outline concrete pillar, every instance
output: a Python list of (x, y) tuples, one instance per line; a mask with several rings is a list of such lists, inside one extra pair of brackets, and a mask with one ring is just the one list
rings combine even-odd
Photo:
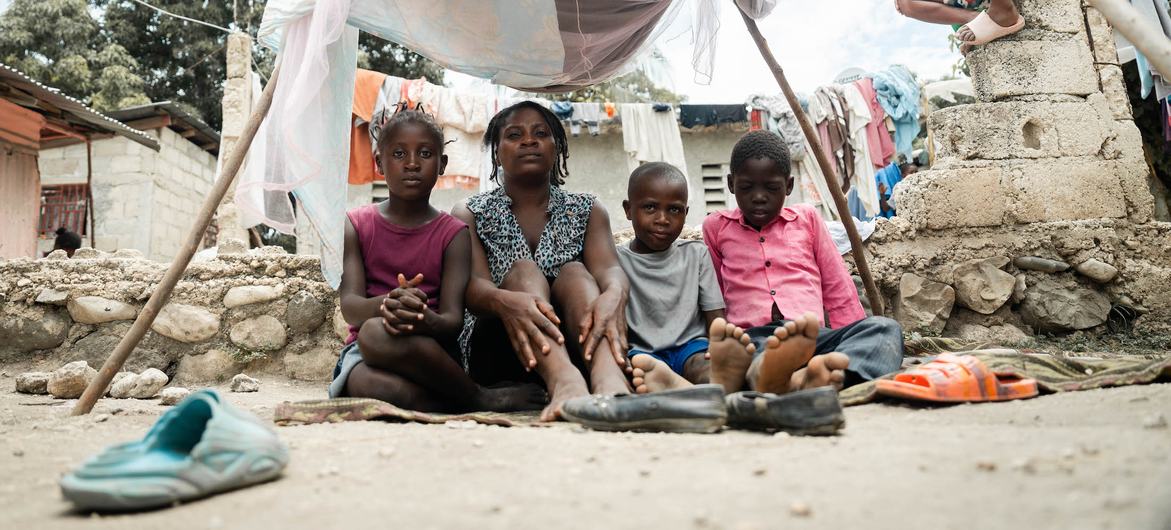
[(1097, 12), (1084, 10), (1079, 0), (1016, 0), (1027, 25), (1021, 32), (976, 48), (967, 56), (978, 103), (944, 109), (931, 115), (929, 126), (937, 143), (937, 164), (930, 170), (913, 175), (895, 191), (900, 214), (919, 229), (936, 230), (952, 228), (983, 227), (1091, 219), (1125, 219), (1142, 224), (1152, 218), (1153, 197), (1146, 187), (1150, 173), (1143, 157), (1142, 144), (1128, 104), (1108, 25)]
[[(251, 77), (252, 67), (251, 50), (252, 42), (250, 37), (243, 33), (232, 33), (227, 38), (227, 73), (222, 104), (222, 124), (220, 151), (222, 161), (233, 150), (243, 130), (249, 116), (252, 105)], [(238, 209), (234, 202), (235, 184), (233, 183), (217, 210), (218, 239), (233, 238), (245, 241), (249, 240), (245, 227), (241, 226)]]

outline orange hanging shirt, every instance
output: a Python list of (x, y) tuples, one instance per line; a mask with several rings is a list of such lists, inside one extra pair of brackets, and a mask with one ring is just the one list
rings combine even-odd
[(372, 146), (370, 140), (369, 125), (379, 93), (387, 75), (369, 70), (358, 69), (356, 73), (351, 122), (356, 118), (362, 120), (362, 125), (351, 126), (350, 155), (348, 182), (352, 185), (369, 184), (378, 178), (375, 165)]

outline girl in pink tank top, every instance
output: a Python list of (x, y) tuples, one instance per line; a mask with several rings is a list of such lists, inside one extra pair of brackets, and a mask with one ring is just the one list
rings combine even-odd
[(463, 324), (465, 290), (470, 276), (471, 242), (465, 223), (429, 205), (430, 193), (447, 162), (442, 131), (431, 117), (417, 110), (401, 109), (383, 123), (373, 125), (377, 142), (375, 161), (388, 186), (389, 198), (381, 203), (360, 207), (347, 213), (342, 281), (339, 290), (341, 310), (352, 330), (334, 371), (329, 396), (373, 397), (407, 409), (442, 412), (478, 410), (502, 411), (539, 409), (547, 398), (541, 388), (531, 385), (486, 389), (474, 383), (458, 360), (456, 343)]

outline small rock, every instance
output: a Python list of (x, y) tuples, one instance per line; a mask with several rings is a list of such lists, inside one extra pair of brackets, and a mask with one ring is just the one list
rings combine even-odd
[(145, 259), (144, 254), (140, 250), (131, 248), (122, 248), (124, 249), (119, 249), (114, 252), (112, 257), (116, 259)]
[(1035, 474), (1037, 470), (1035, 459), (1029, 458), (1020, 458), (1013, 461), (1010, 466), (1014, 470), (1023, 472), (1027, 474)]
[(977, 469), (981, 471), (992, 472), (997, 471), (997, 466), (996, 462), (990, 461), (981, 461), (976, 464)]
[(1053, 280), (1044, 280), (1029, 288), (1020, 307), (1021, 316), (1024, 321), (1039, 331), (1068, 331), (1092, 328), (1106, 322), (1111, 306), (1109, 299), (1102, 293), (1082, 287), (1064, 287)]
[(166, 388), (159, 392), (160, 404), (163, 405), (176, 405), (190, 394), (190, 392), (187, 388), (179, 387), (172, 387)]
[(1117, 277), (1119, 270), (1113, 266), (1094, 258), (1090, 258), (1078, 265), (1075, 270), (1079, 273), (1098, 283), (1109, 283)]
[(86, 361), (74, 361), (51, 373), (47, 385), (48, 392), (54, 397), (61, 399), (74, 399), (80, 397), (88, 385), (97, 375), (97, 371), (89, 366)]
[(68, 312), (74, 321), (85, 324), (99, 324), (122, 320), (133, 320), (137, 315), (137, 310), (134, 306), (121, 302), (95, 296), (82, 296), (71, 300), (67, 304)]
[(758, 468), (753, 471), (753, 475), (758, 477), (766, 475), (767, 471), (765, 468)]
[(638, 472), (641, 477), (649, 477), (651, 473), (650, 472), (649, 470), (645, 469), (640, 469)]
[(223, 300), (224, 305), (229, 308), (233, 308), (245, 305), (267, 302), (278, 298), (282, 295), (280, 289), (272, 286), (260, 285), (252, 285), (248, 286), (240, 286), (229, 289)]
[(288, 253), (283, 247), (275, 245), (266, 245), (261, 247), (254, 250), (253, 253), (272, 256), (288, 255)]
[(110, 417), (110, 414), (98, 414), (93, 417), (94, 423), (100, 423), (108, 421)]
[(479, 448), (484, 446), (484, 442), (481, 440), (479, 440), (478, 439), (473, 441), (473, 446)]
[(784, 439), (789, 438), (792, 436), (789, 432), (783, 431), (779, 431), (773, 434), (773, 438), (777, 438)]
[(1019, 303), (1024, 300), (1027, 287), (1027, 277), (1023, 274), (1019, 274), (1014, 277), (1016, 278), (1011, 299), (1015, 303)]
[(911, 273), (904, 273), (900, 279), (898, 297), (895, 301), (895, 317), (906, 330), (938, 335), (942, 332), (953, 309), (956, 298), (955, 291), (951, 286), (930, 280)]
[(306, 291), (300, 291), (292, 296), (289, 300), (286, 315), (286, 321), (292, 331), (302, 333), (309, 333), (317, 329), (324, 322), (326, 315), (326, 306)]
[(1050, 273), (1054, 273), (1066, 271), (1070, 268), (1069, 264), (1060, 261), (1030, 256), (1018, 257), (1013, 260), (1013, 264), (1019, 269), (1024, 270), (1031, 270)]
[(135, 387), (138, 378), (137, 374), (130, 372), (120, 372), (114, 375), (111, 385), (107, 393), (111, 398), (120, 399), (126, 399), (131, 397), (131, 394)]
[(69, 258), (68, 253), (62, 249), (54, 250), (44, 257), (43, 259), (50, 260), (64, 260)]
[(255, 392), (259, 391), (259, 381), (241, 373), (232, 378), (230, 388), (232, 392)]
[(216, 335), (219, 330), (220, 321), (219, 317), (200, 307), (175, 303), (170, 303), (163, 307), (151, 327), (154, 332), (177, 341), (188, 343), (196, 343), (205, 341)]
[(287, 341), (287, 333), (283, 324), (277, 319), (269, 315), (263, 315), (247, 319), (236, 324), (231, 328), (229, 336), (233, 343), (250, 351), (274, 351), (284, 347)]
[(242, 367), (230, 354), (220, 349), (212, 348), (200, 355), (189, 354), (182, 357), (179, 362), (179, 366), (176, 372), (176, 380), (191, 383), (199, 383), (220, 382), (226, 380), (236, 373), (240, 372)]
[(16, 282), (16, 286), (19, 287), (25, 287), (31, 284), (32, 282), (30, 279), (26, 278), (21, 278)]
[(66, 304), (68, 297), (68, 293), (49, 288), (45, 288), (40, 291), (35, 300), (36, 303), (55, 305), (62, 305)]
[(283, 267), (278, 263), (270, 263), (265, 269), (265, 275), (275, 276), (284, 271)]
[(130, 393), (130, 397), (138, 399), (149, 399), (155, 396), (169, 381), (168, 376), (160, 370), (153, 368), (149, 368), (137, 376), (134, 386)]
[(812, 515), (812, 508), (808, 503), (801, 501), (793, 501), (789, 508), (790, 514), (796, 517), (808, 517)]
[(970, 260), (956, 267), (953, 274), (956, 301), (961, 305), (979, 313), (987, 315), (993, 313), (1007, 302), (1011, 296), (1017, 279), (1011, 274), (1000, 269), (1009, 262), (1007, 257), (994, 257), (992, 258)]
[(1165, 417), (1161, 412), (1152, 416), (1147, 417), (1143, 422), (1143, 428), (1148, 429), (1168, 429), (1168, 423)]
[(91, 247), (81, 247), (74, 251), (72, 258), (75, 259), (97, 259), (103, 257), (105, 253)]
[(47, 386), (50, 378), (50, 374), (46, 372), (25, 372), (17, 375), (15, 379), (16, 391), (20, 393), (31, 394), (47, 394), (48, 390)]
[(248, 246), (243, 240), (232, 238), (224, 238), (218, 242), (217, 255), (242, 254), (248, 251)]
[(16, 457), (23, 457), (25, 453), (22, 449), (15, 449), (12, 454)]
[(384, 458), (389, 458), (394, 456), (396, 451), (394, 447), (385, 447), (379, 449), (377, 453), (379, 457)]

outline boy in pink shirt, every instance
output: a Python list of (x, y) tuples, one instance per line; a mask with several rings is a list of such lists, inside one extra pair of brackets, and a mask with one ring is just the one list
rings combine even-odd
[(739, 208), (708, 215), (703, 225), (703, 233), (727, 307), (727, 320), (752, 339), (749, 347), (734, 339), (711, 344), (712, 382), (722, 384), (727, 392), (738, 392), (746, 385), (752, 390), (782, 394), (790, 391), (827, 385), (848, 386), (877, 378), (900, 368), (903, 355), (902, 329), (896, 321), (883, 317), (866, 317), (852, 281), (822, 219), (810, 205), (784, 206), (784, 201), (793, 185), (788, 148), (776, 133), (760, 130), (747, 133), (734, 147), (727, 182)]

